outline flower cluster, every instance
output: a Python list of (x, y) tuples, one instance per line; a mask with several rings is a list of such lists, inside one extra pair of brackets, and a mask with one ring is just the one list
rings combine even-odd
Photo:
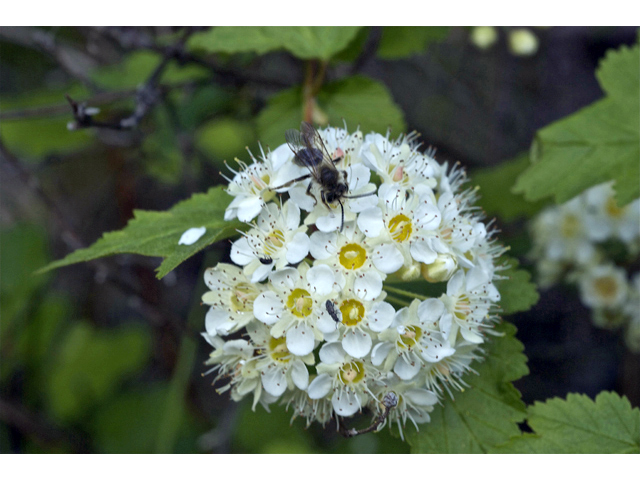
[[(234, 400), (253, 395), (253, 406), (279, 401), (293, 409), (293, 416), (325, 424), (332, 418), (349, 417), (367, 407), (377, 415), (383, 413), (385, 395), (393, 392), (397, 401), (385, 421), (402, 429), (408, 421), (415, 425), (429, 421), (429, 415), (443, 394), (465, 386), (462, 376), (482, 353), (481, 346), (498, 318), (496, 302), (501, 298), (493, 283), (502, 268), (495, 261), (504, 251), (474, 205), (476, 190), (463, 188), (466, 178), (463, 170), (436, 162), (431, 153), (421, 153), (413, 135), (393, 139), (379, 134), (348, 133), (347, 129), (329, 128), (316, 133), (321, 141), (316, 152), (309, 147), (295, 153), (288, 143), (252, 159), (252, 165), (239, 162), (240, 168), (229, 180), (228, 193), (234, 197), (226, 211), (226, 220), (238, 218), (249, 226), (231, 246), (230, 258), (236, 265), (222, 263), (206, 271), (205, 281), (210, 290), (202, 298), (209, 307), (204, 337), (214, 349), (207, 363), (225, 384), (218, 392), (229, 390)], [(420, 280), (441, 286), (436, 298), (414, 295), (412, 303), (390, 297), (385, 289), (397, 292), (405, 282)], [(337, 194), (335, 184), (324, 184), (303, 164), (324, 151), (322, 168), (328, 168), (347, 188)]]
[(611, 182), (590, 188), (565, 204), (544, 209), (533, 221), (531, 227), (534, 246), (530, 255), (536, 262), (539, 282), (542, 287), (549, 287), (561, 281), (577, 284), (582, 303), (592, 309), (593, 323), (600, 327), (607, 328), (626, 326), (625, 338), (628, 348), (640, 352), (640, 273), (636, 273), (630, 281), (626, 269), (619, 265), (636, 262), (640, 251), (640, 198), (620, 209), (616, 203)]

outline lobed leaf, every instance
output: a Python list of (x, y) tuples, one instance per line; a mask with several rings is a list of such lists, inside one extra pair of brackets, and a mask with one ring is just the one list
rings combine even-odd
[(487, 215), (496, 215), (505, 221), (511, 221), (523, 217), (531, 217), (540, 210), (545, 203), (544, 201), (531, 202), (526, 200), (523, 195), (512, 193), (512, 189), (519, 175), (526, 170), (529, 165), (529, 153), (524, 153), (495, 167), (485, 168), (474, 171), (470, 175), (472, 183), (480, 187), (480, 198), (478, 202)]
[(282, 27), (239, 27), (223, 26), (213, 28), (205, 32), (201, 32), (193, 35), (188, 42), (189, 47), (193, 49), (201, 49), (213, 53), (229, 53), (254, 52), (258, 54), (263, 54), (276, 50), (285, 49), (298, 58), (328, 60), (347, 46), (362, 27), (300, 27), (296, 26)]
[(526, 415), (526, 409), (518, 391), (511, 383), (527, 374), (526, 358), (522, 352), (524, 347), (515, 337), (516, 327), (505, 322), (495, 329), (504, 336), (493, 337), (486, 347), (486, 356), (481, 363), (472, 363), (472, 367), (477, 371), (478, 375), (470, 374), (464, 377), (469, 386), (464, 392), (454, 392), (455, 399), (448, 397), (431, 414), (431, 422), (420, 427), (420, 431), (408, 435), (412, 453), (486, 453), (494, 446), (505, 442), (520, 431), (517, 423), (522, 421)]
[(492, 453), (562, 453), (566, 454), (577, 453), (640, 453), (640, 409), (631, 407), (629, 400), (613, 392), (601, 392), (593, 401), (585, 395), (577, 394), (569, 394), (566, 399), (554, 398), (543, 403), (537, 402), (529, 408), (528, 422), (536, 434), (525, 434), (513, 438), (507, 443), (493, 449)]
[[(116, 254), (129, 253), (160, 257), (164, 259), (157, 271), (158, 278), (162, 278), (181, 263), (212, 243), (228, 238), (236, 234), (237, 229), (245, 226), (240, 221), (224, 221), (224, 210), (231, 200), (222, 187), (214, 187), (206, 193), (195, 194), (190, 198), (179, 203), (169, 210), (160, 212), (139, 210), (134, 211), (134, 217), (125, 228), (119, 231), (105, 233), (102, 238), (88, 248), (75, 251), (63, 259), (53, 262), (38, 272), (43, 272), (56, 268)], [(205, 233), (194, 245), (177, 245), (181, 236), (188, 229), (203, 226), (207, 229)]]
[(624, 47), (606, 56), (596, 74), (607, 97), (539, 131), (533, 143), (531, 155), (532, 164), (518, 179), (514, 191), (523, 193), (528, 200), (536, 200), (551, 196), (559, 203), (565, 202), (590, 187), (614, 179), (618, 205), (622, 206), (640, 196), (640, 121), (640, 48), (637, 44), (634, 48)]
[(503, 314), (510, 314), (527, 311), (538, 302), (539, 298), (536, 284), (531, 281), (531, 274), (527, 271), (522, 269), (518, 269), (519, 262), (514, 258), (507, 257), (505, 264), (508, 268), (498, 273), (508, 278), (495, 281), (496, 287), (500, 293), (501, 297), (499, 304)]

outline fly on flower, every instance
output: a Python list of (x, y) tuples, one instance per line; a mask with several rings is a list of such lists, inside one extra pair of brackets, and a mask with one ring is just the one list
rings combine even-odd
[(318, 201), (311, 192), (314, 182), (320, 187), (321, 202), (331, 211), (331, 204), (338, 203), (341, 209), (341, 221), (340, 232), (344, 226), (344, 207), (341, 199), (373, 195), (375, 191), (367, 194), (348, 196), (349, 187), (347, 181), (347, 173), (343, 170), (338, 170), (335, 165), (344, 158), (344, 153), (341, 149), (337, 149), (334, 155), (330, 155), (322, 139), (314, 127), (309, 122), (302, 122), (300, 130), (290, 129), (285, 132), (285, 139), (294, 154), (294, 163), (302, 167), (306, 167), (310, 173), (294, 179), (274, 189), (287, 187), (297, 182), (309, 179), (314, 179), (309, 184), (306, 193), (314, 199), (314, 205)]

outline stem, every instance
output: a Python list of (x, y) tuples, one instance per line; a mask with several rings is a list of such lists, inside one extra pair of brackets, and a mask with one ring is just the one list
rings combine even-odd
[(423, 301), (430, 297), (428, 297), (412, 292), (385, 285), (384, 288), (385, 291), (399, 294), (400, 295), (412, 298), (418, 299)]

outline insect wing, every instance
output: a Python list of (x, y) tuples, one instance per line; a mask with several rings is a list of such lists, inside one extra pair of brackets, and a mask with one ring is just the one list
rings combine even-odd
[(310, 143), (310, 147), (319, 150), (322, 154), (322, 165), (332, 170), (337, 171), (331, 156), (328, 151), (326, 146), (320, 135), (312, 125), (306, 122), (302, 122), (301, 131), (303, 138)]

